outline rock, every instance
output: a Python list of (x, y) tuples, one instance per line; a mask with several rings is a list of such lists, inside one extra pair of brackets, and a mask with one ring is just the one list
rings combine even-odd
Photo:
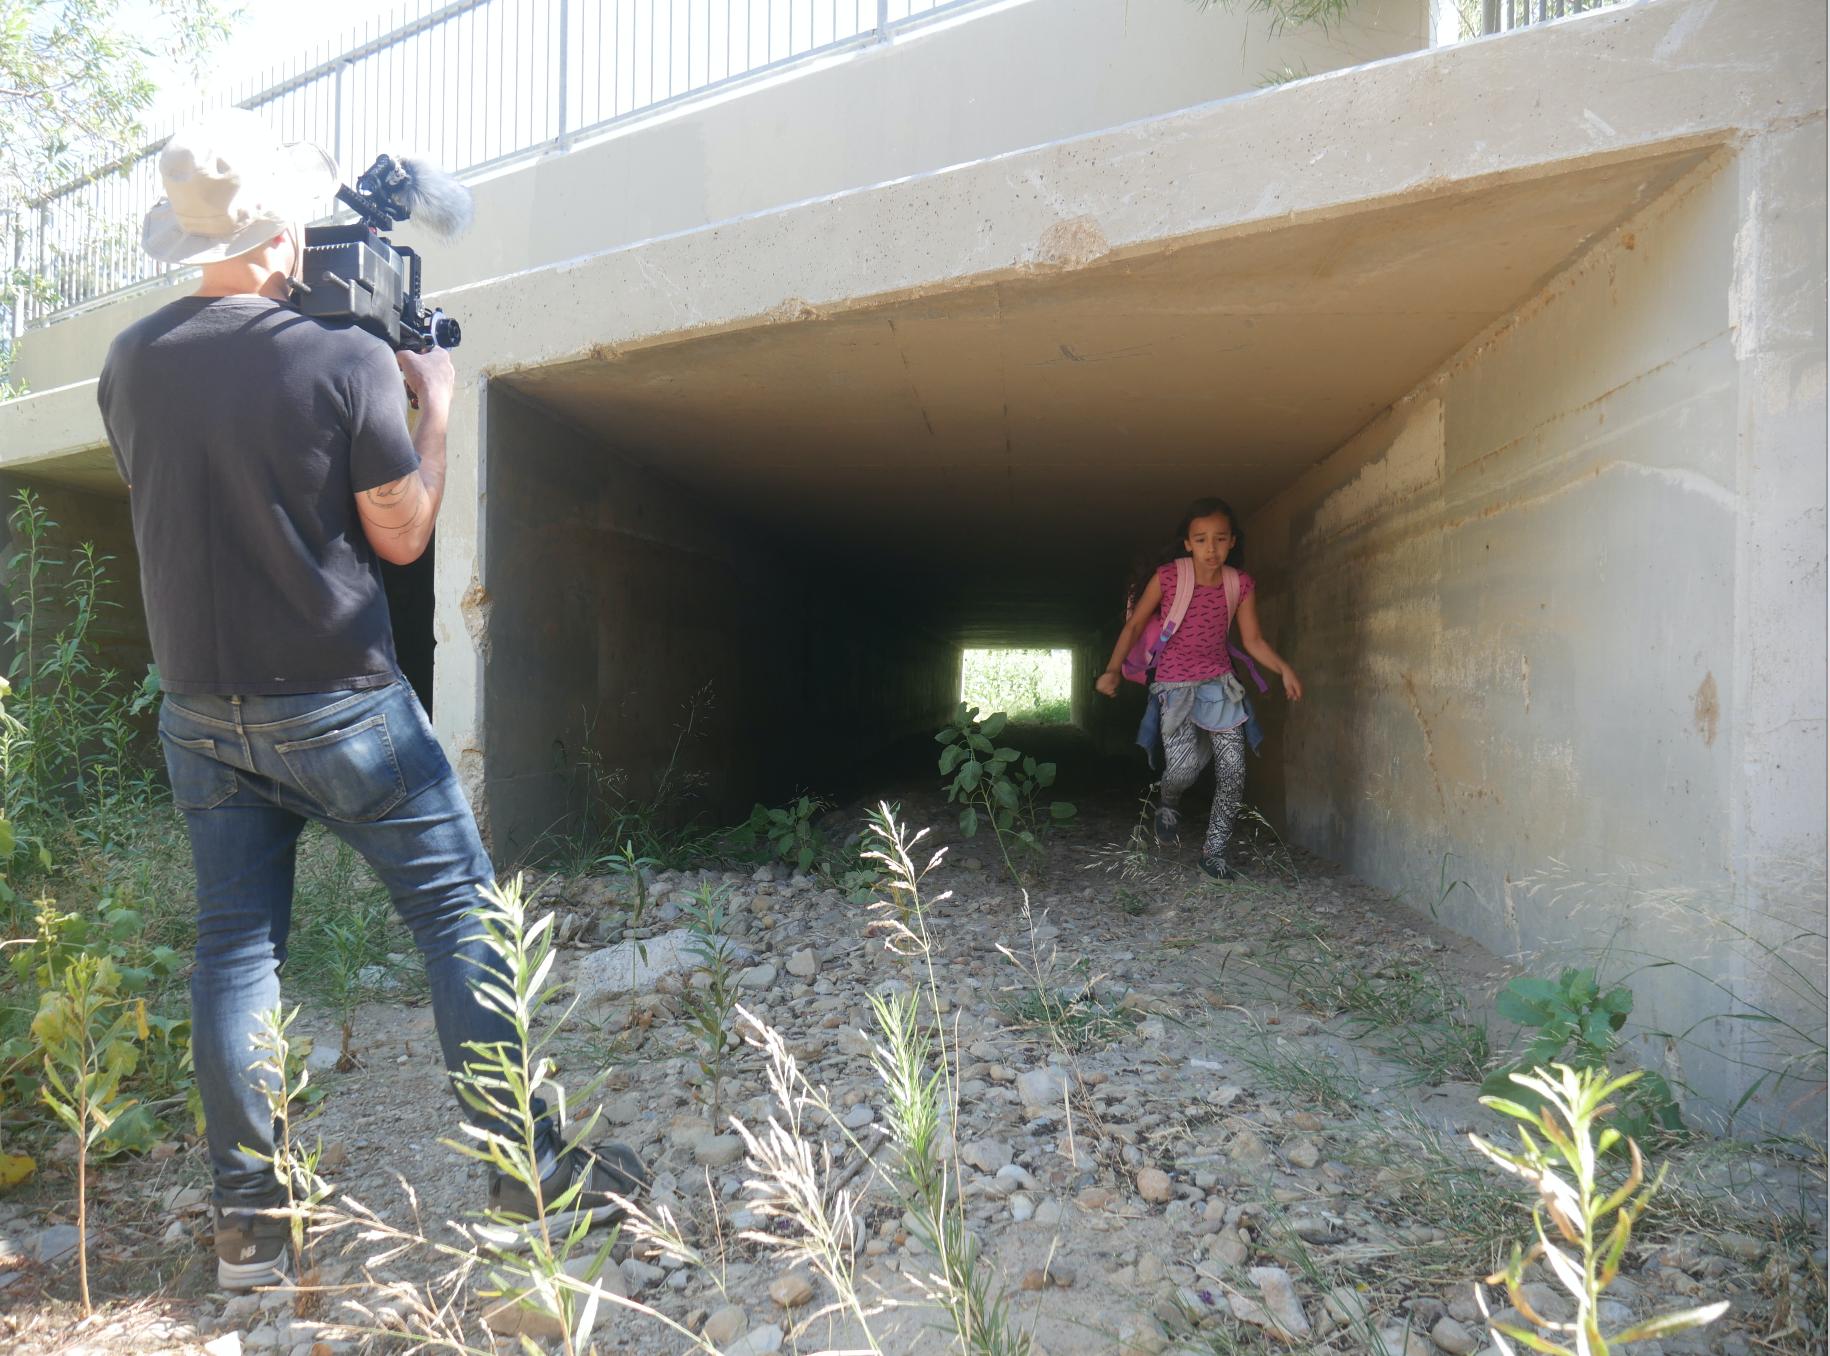
[(1284, 1157), (1291, 1166), (1305, 1170), (1315, 1168), (1321, 1160), (1320, 1150), (1313, 1141), (1306, 1138), (1297, 1138), (1284, 1145)]
[(744, 1144), (737, 1134), (724, 1134), (720, 1135), (702, 1134), (693, 1142), (695, 1160), (708, 1167), (720, 1167), (732, 1165), (744, 1156)]
[(603, 1105), (603, 1113), (606, 1119), (614, 1124), (625, 1125), (633, 1123), (641, 1117), (642, 1111), (640, 1100), (635, 1095), (624, 1095), (607, 1100)]
[[(175, 1213), (195, 1209), (204, 1205), (209, 1200), (209, 1194), (206, 1190), (196, 1187), (178, 1187), (170, 1190), (164, 1196), (163, 1207), (166, 1211)], [(322, 1155), (320, 1156), (320, 1167), (323, 1163)]]
[(242, 1356), (242, 1342), (240, 1333), (231, 1331), (214, 1338), (203, 1344), (202, 1350), (206, 1356)]
[(1143, 1168), (1137, 1175), (1136, 1184), (1139, 1195), (1148, 1203), (1165, 1203), (1172, 1198), (1172, 1186), (1169, 1176), (1159, 1168)]
[(959, 1156), (962, 1162), (988, 1174), (997, 1174), (1012, 1162), (1013, 1152), (1011, 1145), (1005, 1141), (990, 1139), (979, 1139), (966, 1142), (960, 1147)]
[(1138, 1260), (1135, 1270), (1135, 1282), (1139, 1285), (1154, 1287), (1166, 1278), (1167, 1272), (1162, 1260), (1156, 1253), (1144, 1253)]
[(1322, 1304), (1329, 1319), (1337, 1325), (1344, 1325), (1364, 1323), (1370, 1318), (1371, 1310), (1366, 1297), (1350, 1285), (1338, 1285), (1322, 1295)]
[(777, 967), (767, 962), (743, 970), (738, 978), (741, 988), (760, 989), (766, 988), (774, 983), (778, 975)]
[(1574, 1304), (1566, 1291), (1540, 1282), (1528, 1282), (1520, 1287), (1520, 1292), (1526, 1301), (1540, 1316), (1553, 1321), (1567, 1321), (1574, 1315)]
[(578, 1281), (587, 1281), (601, 1290), (614, 1296), (628, 1296), (630, 1289), (622, 1274), (622, 1269), (608, 1257), (601, 1259), (593, 1252), (583, 1252), (565, 1263), (565, 1275), (569, 1275)]
[(1049, 1226), (1059, 1225), (1062, 1218), (1062, 1206), (1057, 1199), (1051, 1197), (1039, 1201), (1036, 1205), (1033, 1219), (1038, 1225)]
[(525, 1336), (539, 1340), (557, 1339), (564, 1336), (565, 1328), (559, 1317), (531, 1298), (519, 1305), (511, 1298), (500, 1301), (483, 1314), (483, 1323), (488, 1330), (502, 1336)]
[(259, 1296), (251, 1294), (234, 1296), (225, 1304), (222, 1315), (223, 1324), (239, 1328), (246, 1327), (260, 1311)]
[(1398, 1324), (1381, 1328), (1378, 1334), (1383, 1351), (1389, 1356), (1438, 1356), (1432, 1346), (1423, 1336), (1407, 1325)]
[(1020, 1192), (1010, 1197), (1010, 1210), (1013, 1221), (1019, 1223), (1027, 1222), (1035, 1215), (1036, 1211), (1035, 1203), (1031, 1197)]
[(819, 973), (820, 965), (816, 952), (810, 948), (805, 948), (794, 953), (787, 963), (787, 969), (790, 974), (798, 978), (813, 978)]
[(1235, 1230), (1223, 1230), (1214, 1240), (1209, 1249), (1209, 1257), (1225, 1266), (1242, 1266), (1249, 1256), (1248, 1246)]
[(1241, 1318), (1259, 1325), (1273, 1328), (1290, 1337), (1306, 1337), (1310, 1331), (1310, 1325), (1294, 1290), (1292, 1281), (1285, 1269), (1278, 1267), (1254, 1267), (1248, 1273), (1249, 1278), (1259, 1289), (1261, 1300), (1251, 1308), (1257, 1309), (1262, 1318), (1247, 1312), (1245, 1305), (1235, 1302), (1235, 1310)]
[(1052, 1065), (1020, 1074), (1016, 1080), (1017, 1091), (1024, 1107), (1056, 1108), (1062, 1105), (1068, 1086), (1068, 1080), (1066, 1072)]
[(628, 941), (590, 953), (580, 961), (574, 975), (575, 990), (581, 1003), (600, 1003), (620, 994), (649, 992), (663, 976), (688, 973), (697, 967), (698, 961), (692, 949), (693, 935), (688, 929), (676, 929), (642, 942)]
[(848, 1110), (841, 1120), (845, 1127), (852, 1130), (859, 1130), (871, 1124), (875, 1117), (874, 1111), (868, 1103), (859, 1103)]
[(813, 1298), (814, 1288), (810, 1280), (801, 1272), (790, 1271), (776, 1278), (769, 1286), (769, 1295), (774, 1302), (785, 1309), (793, 1309), (803, 1306)]
[(780, 1350), (784, 1337), (782, 1329), (776, 1325), (768, 1324), (752, 1329), (741, 1338), (724, 1349), (724, 1356), (770, 1356)]
[(1760, 1240), (1744, 1233), (1726, 1232), (1712, 1237), (1711, 1242), (1716, 1249), (1729, 1257), (1746, 1262), (1757, 1262), (1767, 1252), (1766, 1244)]
[(74, 1225), (60, 1224), (48, 1226), (40, 1231), (28, 1246), (29, 1256), (43, 1264), (52, 1264), (74, 1255), (78, 1246), (79, 1238), (78, 1229)]
[(1269, 1148), (1258, 1134), (1250, 1129), (1241, 1129), (1228, 1147), (1228, 1156), (1234, 1162), (1245, 1167), (1259, 1167), (1268, 1164), (1271, 1157)]
[(1121, 1332), (1117, 1349), (1117, 1356), (1159, 1356), (1168, 1349), (1168, 1339), (1156, 1326), (1135, 1320)]
[(620, 1265), (620, 1271), (622, 1278), (630, 1290), (637, 1291), (645, 1289), (659, 1283), (665, 1279), (666, 1272), (659, 1267), (635, 1257), (629, 1257), (624, 1259)]
[(724, 1348), (734, 1341), (746, 1329), (747, 1317), (743, 1309), (736, 1305), (727, 1305), (712, 1313), (707, 1319), (702, 1329), (702, 1334), (717, 1347)]
[(1431, 1340), (1440, 1348), (1452, 1356), (1471, 1356), (1479, 1344), (1473, 1334), (1453, 1318), (1444, 1314), (1430, 1331)]

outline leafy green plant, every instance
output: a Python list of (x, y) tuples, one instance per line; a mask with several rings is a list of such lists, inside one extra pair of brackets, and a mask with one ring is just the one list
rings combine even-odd
[[(540, 1091), (557, 1070), (548, 1050), (566, 1015), (547, 1016), (555, 995), (546, 982), (555, 958), (551, 913), (530, 924), (520, 877), (505, 886), (491, 887), (473, 915), (501, 964), (499, 971), (480, 976), (475, 985), (480, 1000), (505, 1020), (514, 1036), (509, 1042), (467, 1042), (465, 1067), (454, 1078), (461, 1098), (487, 1121), (462, 1127), (466, 1138), (442, 1141), (461, 1154), (517, 1181), (531, 1191), (535, 1205), (532, 1221), (492, 1216), (478, 1231), (491, 1281), (484, 1294), (511, 1307), (533, 1307), (561, 1318), (563, 1350), (570, 1356), (586, 1347), (605, 1293), (595, 1282), (568, 1274), (567, 1263), (588, 1260), (587, 1275), (598, 1275), (617, 1239), (614, 1229), (595, 1250), (584, 1243), (592, 1223), (587, 1213), (561, 1234), (554, 1231), (549, 1217), (567, 1209), (585, 1184), (577, 1180), (551, 1199), (545, 1199), (540, 1172), (541, 1119), (536, 1110)], [(587, 1143), (598, 1121), (594, 1114), (565, 1129), (560, 1157)], [(603, 1075), (572, 1094), (580, 1102), (595, 1097)], [(562, 1090), (558, 1121), (565, 1123)]]
[[(1636, 1142), (1612, 1125), (1600, 1125), (1611, 1108), (1608, 1099), (1641, 1079), (1639, 1071), (1611, 1078), (1603, 1067), (1582, 1069), (1562, 1064), (1508, 1077), (1529, 1098), (1483, 1097), (1482, 1103), (1537, 1130), (1546, 1143), (1540, 1145), (1529, 1129), (1520, 1129), (1521, 1150), (1501, 1150), (1476, 1134), (1469, 1137), (1474, 1147), (1501, 1168), (1530, 1182), (1536, 1193), (1532, 1213), (1538, 1241), (1527, 1251), (1514, 1245), (1509, 1265), (1486, 1278), (1486, 1285), (1504, 1285), (1512, 1305), (1534, 1328), (1488, 1319), (1498, 1350), (1511, 1356), (1513, 1341), (1549, 1356), (1606, 1356), (1611, 1348), (1704, 1326), (1722, 1315), (1730, 1305), (1722, 1301), (1645, 1320), (1607, 1337), (1601, 1332), (1600, 1299), (1618, 1275), (1635, 1224), (1664, 1180), (1663, 1168), (1650, 1184), (1644, 1182), (1642, 1155)], [(1524, 1294), (1525, 1269), (1541, 1258), (1576, 1305), (1570, 1321), (1551, 1321), (1537, 1312)], [(1625, 1181), (1610, 1191), (1601, 1182), (1600, 1161), (1610, 1150), (1624, 1145), (1632, 1163)], [(1485, 1292), (1476, 1288), (1483, 1312), (1487, 1310)], [(1552, 1239), (1547, 1219), (1559, 1237)]]
[(825, 838), (813, 820), (828, 806), (822, 801), (803, 795), (785, 807), (773, 808), (757, 803), (744, 827), (744, 833), (750, 845), (764, 850), (802, 872), (811, 871), (828, 850)]
[(253, 1037), (254, 1058), (248, 1069), (261, 1075), (261, 1084), (274, 1125), (275, 1152), (262, 1160), (270, 1164), (285, 1192), (294, 1277), (307, 1275), (307, 1231), (312, 1212), (330, 1195), (330, 1187), (316, 1171), (322, 1152), (321, 1142), (309, 1150), (300, 1150), (295, 1130), (293, 1106), (309, 1106), (318, 1101), (306, 1061), (310, 1043), (295, 1041), (289, 1031), (300, 1010), (286, 1014), (278, 1007), (260, 1015), (260, 1027)]
[(85, 1315), (92, 1313), (87, 1264), (87, 1174), (91, 1151), (136, 1101), (122, 1092), (122, 1083), (139, 1062), (138, 1044), (150, 1036), (143, 1002), (123, 995), (120, 975), (109, 956), (84, 953), (75, 957), (57, 974), (55, 987), (44, 991), (31, 1031), (42, 1052), (44, 1079), (38, 1091), (43, 1101), (74, 1138), (75, 1152), (79, 1287)]
[(101, 663), (93, 632), (103, 611), (117, 606), (107, 596), (109, 559), (84, 542), (65, 558), (55, 555), (51, 537), (58, 526), (30, 489), (21, 489), (8, 521), (18, 548), (6, 562), (13, 618), (7, 630), (14, 652), (6, 674), (19, 727), (8, 731), (4, 762), (7, 819), (36, 821), (43, 832), (72, 818), (94, 846), (107, 850), (120, 807), (146, 803), (156, 782), (148, 769), (147, 715), (158, 697), (156, 673), (135, 684)]
[(738, 995), (737, 971), (732, 944), (726, 933), (724, 889), (702, 886), (682, 911), (692, 936), (686, 947), (706, 976), (705, 986), (689, 985), (683, 998), (687, 1025), (698, 1045), (698, 1066), (711, 1088), (710, 1114), (714, 1128), (722, 1123), (722, 1092), (728, 1051), (736, 1035), (735, 1015)]
[(1057, 766), (1028, 757), (1016, 748), (996, 744), (1008, 724), (1008, 716), (1000, 712), (979, 720), (977, 708), (961, 701), (948, 725), (934, 736), (943, 747), (938, 765), (950, 803), (963, 805), (959, 821), (962, 834), (971, 839), (983, 823), (991, 824), (1011, 879), (1021, 886), (1021, 875), (1011, 858), (1010, 843), (1040, 852), (1042, 835), (1050, 825), (1074, 818), (1076, 806), (1056, 799), (1043, 808), (1039, 803), (1040, 793), (1054, 784)]
[[(1565, 968), (1555, 982), (1530, 976), (1512, 980), (1495, 998), (1498, 1015), (1533, 1032), (1521, 1057), (1490, 1072), (1481, 1082), (1484, 1095), (1530, 1099), (1531, 1088), (1522, 1095), (1515, 1086), (1517, 1074), (1562, 1063), (1581, 1071), (1605, 1071), (1619, 1046), (1622, 1031), (1633, 1006), (1633, 994), (1624, 985), (1602, 990), (1592, 969)], [(1668, 1083), (1660, 1075), (1647, 1073), (1618, 1112), (1621, 1128), (1634, 1138), (1683, 1130), (1683, 1123)]]
[(45, 1004), (70, 987), (72, 969), (87, 958), (107, 960), (108, 1001), (135, 1004), (141, 1032), (133, 1061), (122, 1069), (122, 1078), (131, 1078), (132, 1099), (111, 1117), (94, 1142), (98, 1157), (145, 1150), (170, 1130), (158, 1109), (186, 1106), (198, 1111), (191, 1069), (188, 1018), (149, 1010), (147, 1000), (159, 985), (179, 972), (184, 959), (169, 946), (146, 944), (141, 912), (105, 897), (94, 917), (59, 910), (53, 900), (40, 900), (33, 937), (15, 949), (9, 965), (18, 987), (37, 996), (38, 1009), (30, 1029), (7, 1035), (0, 1025), (0, 1106), (9, 1101), (28, 1102), (43, 1095), (40, 1070), (43, 1047), (36, 1028)]

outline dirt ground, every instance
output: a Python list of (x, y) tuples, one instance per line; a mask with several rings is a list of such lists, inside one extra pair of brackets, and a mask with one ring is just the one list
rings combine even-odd
[[(1513, 1143), (1507, 1122), (1483, 1108), (1454, 1043), (1468, 1034), (1441, 1014), (1371, 1012), (1339, 997), (1344, 976), (1469, 997), (1463, 1017), (1478, 1025), (1509, 971), (1491, 956), (1320, 861), (1256, 853), (1243, 883), (1212, 884), (1196, 870), (1192, 851), (1124, 854), (1135, 819), (1124, 801), (1091, 806), (1053, 842), (1024, 902), (987, 840), (935, 833), (948, 858), (923, 882), (943, 1019), (958, 1054), (956, 1124), (965, 1213), (1013, 1326), (1047, 1354), (1321, 1350), (1461, 1356), (1489, 1348), (1472, 1286), (1530, 1224), (1526, 1188), (1480, 1162), (1465, 1142), (1468, 1130)], [(191, 1145), (168, 1157), (107, 1167), (99, 1184), (93, 1248), (98, 1314), (79, 1322), (72, 1260), (34, 1261), (36, 1240), (68, 1219), (69, 1188), (56, 1171), (0, 1204), (0, 1348), (23, 1352), (275, 1352), (293, 1356), (411, 1348), (409, 1337), (357, 1330), (425, 1326), (424, 1305), (472, 1349), (514, 1349), (482, 1325), (478, 1278), (450, 1292), (425, 1248), (364, 1267), (383, 1248), (338, 1233), (317, 1246), (319, 1295), (214, 1296), (202, 1152)], [(736, 1237), (750, 1219), (742, 1148), (710, 1124), (675, 973), (631, 993), (603, 992), (606, 963), (587, 961), (624, 937), (623, 883), (586, 877), (537, 883), (565, 941), (556, 974), (590, 982), (555, 1044), (561, 1082), (576, 1086), (605, 1071), (604, 1132), (638, 1148), (705, 1265), (682, 1264), (622, 1240), (613, 1259), (621, 1289), (732, 1354), (857, 1348), (862, 1337), (820, 1281), (801, 1286), (770, 1247)], [(1617, 1324), (1724, 1298), (1730, 1313), (1707, 1330), (1634, 1345), (1641, 1354), (1823, 1350), (1822, 1166), (1751, 1146), (1702, 1143), (1676, 1153), (1674, 1184), (1637, 1234), (1609, 1302)], [(659, 876), (648, 941), (677, 928), (678, 897), (703, 880), (727, 886), (732, 938), (745, 952), (740, 1001), (775, 1029), (866, 1150), (881, 1144), (884, 1109), (868, 995), (926, 985), (926, 967), (888, 951), (869, 911), (818, 884), (767, 870)], [(302, 1131), (340, 1195), (455, 1246), (485, 1199), (484, 1172), (443, 1147), (455, 1120), (427, 1007), (408, 1001), (367, 1005), (356, 1019), (356, 1068), (329, 1069), (339, 1038), (328, 1014), (304, 1013), (326, 1095)], [(803, 1125), (857, 1198), (859, 1282), (879, 1351), (914, 1354), (957, 1347), (924, 1294), (933, 1259), (911, 1235), (882, 1150), (872, 1164), (830, 1123)], [(654, 1319), (618, 1308), (598, 1323), (598, 1350), (636, 1355), (690, 1349)], [(757, 1051), (732, 1053), (723, 1105), (753, 1128), (777, 1114)], [(905, 796), (910, 823), (951, 825), (939, 796)], [(1540, 1279), (1536, 1302), (1557, 1310), (1560, 1297)]]

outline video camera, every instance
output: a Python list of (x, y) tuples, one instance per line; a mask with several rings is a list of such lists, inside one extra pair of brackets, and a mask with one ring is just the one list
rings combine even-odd
[(462, 339), (457, 320), (425, 307), (421, 298), (421, 257), (414, 249), (394, 244), (381, 233), (416, 215), (433, 234), (448, 241), (471, 222), (471, 193), (448, 175), (421, 159), (383, 155), (351, 187), (339, 187), (337, 198), (356, 212), (358, 220), (349, 224), (305, 228), (302, 278), (294, 283), (293, 300), (302, 313), (323, 318), (351, 319), (398, 350), (425, 352), (435, 347), (456, 348)]

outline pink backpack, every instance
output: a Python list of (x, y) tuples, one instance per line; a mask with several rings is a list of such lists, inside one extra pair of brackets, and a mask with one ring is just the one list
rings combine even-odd
[[(1164, 648), (1184, 620), (1194, 592), (1194, 567), (1191, 557), (1181, 557), (1175, 562), (1176, 580), (1173, 600), (1167, 617), (1155, 616), (1148, 620), (1139, 639), (1122, 663), (1121, 671), (1124, 679), (1147, 685)], [(1226, 598), (1229, 634), (1236, 619), (1242, 588), (1238, 569), (1223, 565), (1222, 580)], [(1264, 685), (1261, 677), (1258, 683), (1262, 691)], [(1253, 677), (1258, 675), (1253, 665)]]

